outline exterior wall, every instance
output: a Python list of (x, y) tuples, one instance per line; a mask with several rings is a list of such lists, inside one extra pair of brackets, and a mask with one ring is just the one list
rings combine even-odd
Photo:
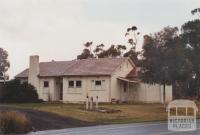
[(109, 100), (113, 99), (120, 100), (124, 97), (121, 96), (123, 96), (122, 94), (124, 93), (121, 93), (122, 87), (121, 89), (120, 81), (116, 78), (121, 77), (126, 77), (128, 73), (131, 73), (129, 72), (133, 69), (133, 65), (129, 62), (128, 58), (121, 66), (116, 69), (116, 71), (112, 74), (111, 79), (111, 99)]
[[(153, 85), (151, 85), (143, 83), (138, 83), (140, 84), (130, 84), (129, 87), (125, 93), (122, 87), (122, 101), (130, 101), (137, 102), (154, 103), (163, 103), (163, 86), (157, 84)], [(168, 102), (172, 101), (172, 87), (170, 86), (166, 86), (166, 102)]]
[(121, 95), (120, 98), (121, 96), (121, 101), (129, 101), (130, 102), (135, 101), (139, 98), (136, 96), (138, 96), (137, 92), (138, 94), (138, 88), (137, 87), (139, 86), (131, 83), (127, 84), (127, 88), (125, 92), (124, 89), (124, 88), (123, 84), (124, 86), (123, 82), (120, 82), (120, 91)]
[[(134, 68), (135, 68), (127, 58), (114, 72), (113, 72), (111, 76), (107, 76), (85, 77), (69, 77), (57, 78), (53, 77), (45, 78), (38, 78), (39, 72), (39, 56), (30, 56), (30, 65), (29, 70), (28, 83), (32, 84), (37, 90), (40, 99), (47, 101), (56, 101), (61, 100), (61, 91), (63, 88), (63, 101), (68, 102), (83, 102), (86, 100), (86, 96), (93, 97), (95, 101), (96, 96), (98, 96), (100, 102), (109, 102), (113, 99), (124, 101), (129, 101), (152, 102), (163, 102), (163, 88), (159, 85), (150, 85), (142, 83), (136, 84), (127, 83), (127, 89), (128, 90), (124, 91), (124, 86), (122, 81), (118, 80), (118, 77), (126, 77), (129, 72)], [(69, 80), (74, 80), (74, 81), (78, 80), (82, 81), (82, 88), (69, 88), (68, 83)], [(166, 86), (166, 101), (168, 102), (172, 100), (172, 86)], [(92, 80), (104, 80), (101, 87), (94, 86)], [(49, 87), (45, 88), (44, 85), (44, 81), (49, 81)], [(21, 83), (27, 81), (27, 79), (21, 79)], [(63, 84), (62, 86), (59, 84)]]
[[(54, 78), (52, 77), (50, 78), (39, 78), (38, 80), (39, 84), (38, 82), (39, 85), (37, 87), (37, 91), (39, 98), (45, 101), (59, 101), (61, 100), (60, 93), (62, 89), (60, 84), (62, 84), (62, 79), (58, 78)], [(28, 79), (22, 78), (20, 79), (20, 83), (23, 83), (28, 81)], [(46, 87), (45, 89), (44, 85), (44, 81), (48, 81), (49, 83), (49, 87)]]
[[(38, 92), (39, 98), (44, 100), (45, 101), (57, 101), (61, 100), (60, 97), (60, 90), (59, 92), (60, 86), (57, 84), (63, 83), (63, 101), (66, 102), (85, 102), (86, 100), (86, 96), (93, 97), (95, 101), (96, 96), (100, 97), (99, 98), (99, 102), (109, 102), (113, 98), (123, 101), (136, 102), (157, 103), (163, 103), (163, 87), (160, 85), (152, 85), (141, 83), (137, 84), (133, 84), (133, 83), (128, 84), (126, 92), (124, 91), (123, 84), (121, 81), (113, 81), (117, 84), (111, 87), (111, 77), (107, 76), (108, 77), (65, 77), (61, 80), (54, 78), (40, 78), (39, 84), (40, 84)], [(82, 87), (80, 88), (69, 88), (68, 85), (68, 81), (70, 80), (81, 80), (82, 82)], [(166, 86), (166, 102), (172, 101), (172, 87), (170, 86)], [(102, 84), (102, 88), (94, 88), (92, 85), (92, 80), (104, 80), (106, 81)], [(48, 81), (49, 82), (49, 86), (48, 88), (44, 88), (44, 81)], [(115, 91), (110, 92), (111, 88), (116, 88)], [(111, 98), (110, 97), (110, 93), (111, 94)]]
[[(55, 92), (53, 91), (57, 90), (55, 88), (55, 79), (53, 78), (40, 78), (39, 83), (39, 87), (38, 92), (39, 98), (44, 100), (45, 101), (55, 101), (56, 97), (55, 96)], [(44, 87), (44, 81), (48, 81), (49, 83), (49, 87)]]
[[(98, 96), (100, 102), (109, 102), (110, 81), (110, 77), (109, 76), (105, 77), (107, 76), (103, 77), (64, 77), (63, 80), (63, 101), (66, 102), (82, 102), (86, 101), (86, 96), (93, 97), (95, 101), (96, 96)], [(80, 88), (69, 88), (68, 83), (69, 80), (81, 80), (82, 82), (82, 87)], [(93, 87), (92, 82), (92, 80), (104, 80), (104, 83), (102, 83), (102, 87), (101, 88)]]
[[(57, 79), (55, 78), (38, 78), (38, 85), (36, 89), (37, 89), (37, 94), (38, 92), (39, 99), (41, 99), (45, 101), (58, 101), (59, 99), (58, 89), (59, 89), (57, 85), (56, 86)], [(22, 78), (20, 79), (20, 83), (28, 82), (28, 79)], [(45, 88), (44, 85), (44, 81), (48, 81), (49, 83), (49, 87)]]
[(137, 101), (145, 102), (149, 102), (160, 103), (161, 101), (161, 86), (157, 84), (153, 85), (152, 85), (141, 83), (137, 88)]
[[(173, 100), (172, 87), (171, 85), (166, 85), (165, 88), (165, 101), (168, 102), (172, 101)], [(163, 104), (163, 93), (161, 96), (161, 101)], [(161, 86), (161, 92), (163, 92), (163, 86)]]
[(53, 81), (55, 81), (54, 84), (55, 82), (54, 91), (54, 100), (57, 101), (61, 101), (63, 97), (64, 96), (60, 93), (63, 93), (63, 84), (62, 86), (63, 82), (63, 79), (61, 78), (57, 78)]

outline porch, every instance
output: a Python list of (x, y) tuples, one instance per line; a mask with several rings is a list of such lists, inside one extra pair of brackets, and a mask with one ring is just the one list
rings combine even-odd
[(139, 82), (138, 80), (133, 80), (121, 77), (116, 78), (118, 79), (120, 87), (119, 86), (120, 90), (120, 100), (123, 102), (129, 102), (136, 101), (137, 99), (137, 93)]

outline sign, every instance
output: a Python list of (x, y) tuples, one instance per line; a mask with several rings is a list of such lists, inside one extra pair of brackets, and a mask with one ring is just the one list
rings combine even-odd
[(189, 100), (175, 100), (169, 103), (167, 108), (168, 114), (168, 130), (173, 131), (195, 131), (196, 129), (196, 113), (198, 110), (197, 106), (196, 105), (193, 101)]

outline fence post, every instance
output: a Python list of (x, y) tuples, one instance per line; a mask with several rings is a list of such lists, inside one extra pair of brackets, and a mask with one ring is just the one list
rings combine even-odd
[(93, 107), (93, 97), (91, 97), (90, 100), (90, 108), (92, 111)]
[(90, 109), (89, 108), (89, 96), (87, 94), (86, 99), (86, 110)]
[(98, 96), (96, 96), (96, 109), (98, 109)]

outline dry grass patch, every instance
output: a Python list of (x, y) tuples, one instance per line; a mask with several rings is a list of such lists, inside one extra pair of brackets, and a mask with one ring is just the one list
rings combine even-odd
[(72, 104), (52, 103), (42, 103), (38, 104), (18, 104), (14, 106), (25, 108), (36, 109), (42, 111), (50, 112), (58, 114), (65, 117), (70, 117), (81, 120), (90, 122), (107, 123), (125, 123), (134, 122), (155, 121), (167, 120), (167, 116), (166, 109), (160, 104), (119, 104), (121, 105), (115, 104), (106, 104), (100, 105), (100, 107), (112, 109), (121, 110), (121, 112), (113, 113), (103, 113), (91, 111), (86, 111), (79, 108), (83, 108), (83, 105), (77, 104)]
[(9, 111), (11, 112), (0, 112), (0, 133), (3, 134), (9, 134), (14, 133), (19, 134), (29, 132), (31, 130), (31, 126), (30, 122), (27, 118), (25, 114), (19, 112), (13, 111)]
[[(137, 122), (156, 121), (160, 121), (167, 120), (167, 115), (166, 108), (161, 104), (145, 104), (141, 103), (133, 104), (101, 104), (98, 106), (105, 108), (120, 110), (121, 110), (121, 112), (113, 113), (103, 113), (91, 111), (86, 111), (82, 109), (85, 106), (78, 104), (73, 104), (53, 103), (37, 103), (35, 104), (15, 104), (14, 106), (16, 107), (34, 109), (42, 111), (55, 113), (62, 116), (66, 117), (70, 117), (81, 120), (90, 122), (105, 123), (128, 123)], [(198, 112), (198, 117), (200, 116), (200, 112)], [(196, 104), (199, 106), (200, 104)]]

